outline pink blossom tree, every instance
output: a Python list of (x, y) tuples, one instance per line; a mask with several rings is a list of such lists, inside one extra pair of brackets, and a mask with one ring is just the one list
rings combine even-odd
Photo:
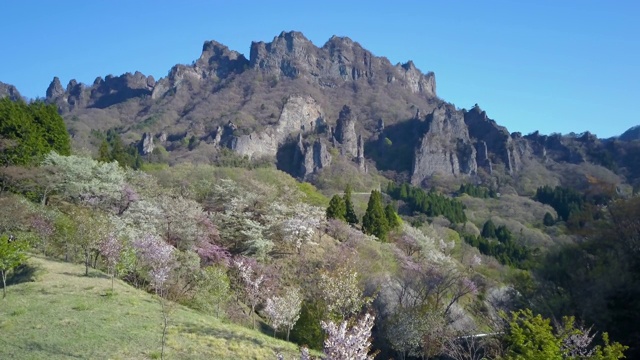
[(116, 271), (116, 267), (120, 260), (122, 253), (123, 249), (123, 245), (114, 234), (110, 234), (110, 235), (104, 238), (98, 245), (98, 249), (100, 253), (104, 258), (107, 265), (108, 271), (111, 277), (112, 293), (114, 289), (114, 279)]
[(321, 323), (322, 328), (327, 334), (327, 338), (325, 339), (323, 351), (325, 355), (325, 360), (341, 360), (345, 359), (356, 360), (373, 360), (375, 355), (369, 355), (371, 343), (371, 332), (374, 322), (374, 316), (367, 313), (364, 317), (358, 319), (352, 327), (348, 329), (348, 321), (343, 321), (338, 324), (331, 321)]
[(289, 337), (290, 331), (298, 320), (300, 313), (302, 302), (302, 297), (299, 290), (295, 288), (286, 289), (284, 296), (275, 296), (267, 299), (264, 312), (269, 319), (274, 330), (274, 337), (277, 330), (284, 327), (287, 332), (286, 340), (289, 341)]
[(256, 272), (257, 265), (255, 261), (247, 258), (234, 259), (234, 265), (237, 269), (242, 283), (245, 296), (251, 308), (250, 317), (252, 321), (253, 330), (256, 328), (255, 318), (254, 316), (255, 310), (262, 300), (264, 296), (263, 292), (264, 288), (265, 276)]

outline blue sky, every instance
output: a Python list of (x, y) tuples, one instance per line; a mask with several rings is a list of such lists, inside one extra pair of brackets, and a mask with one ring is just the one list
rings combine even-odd
[(543, 0), (519, 1), (321, 1), (125, 1), (46, 1), (23, 0), (4, 2), (1, 32), (0, 81), (15, 85), (25, 97), (43, 96), (53, 76), (59, 76), (64, 85), (72, 79), (91, 84), (96, 77), (137, 71), (160, 78), (176, 63), (189, 63), (199, 57), (204, 40), (216, 40), (248, 56), (251, 41), (270, 41), (283, 30), (301, 30), (316, 46), (322, 46), (332, 35), (347, 36), (379, 56), (386, 56), (393, 63), (412, 60), (421, 71), (435, 71), (439, 96), (461, 108), (470, 108), (477, 102), (492, 118), (512, 131), (527, 133), (538, 130), (546, 134), (590, 131), (601, 137), (615, 136), (640, 123), (640, 117), (634, 109), (640, 102), (640, 1)]

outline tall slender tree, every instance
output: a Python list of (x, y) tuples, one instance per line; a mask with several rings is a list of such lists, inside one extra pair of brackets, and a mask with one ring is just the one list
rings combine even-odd
[(382, 241), (386, 241), (389, 230), (389, 224), (386, 217), (384, 208), (382, 204), (382, 197), (380, 192), (376, 190), (372, 190), (369, 200), (367, 209), (362, 221), (362, 228), (365, 233), (376, 236)]
[(344, 193), (343, 198), (345, 205), (345, 218), (348, 223), (353, 225), (358, 224), (359, 220), (354, 208), (351, 196), (352, 194), (352, 189), (350, 184), (348, 184), (345, 189)]
[(328, 207), (326, 211), (326, 215), (327, 219), (337, 219), (341, 220), (346, 221), (346, 209), (345, 204), (343, 198), (338, 195), (334, 195), (330, 201)]

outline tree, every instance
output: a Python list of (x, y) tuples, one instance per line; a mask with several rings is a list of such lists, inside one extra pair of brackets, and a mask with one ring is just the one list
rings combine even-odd
[(2, 278), (3, 286), (3, 300), (6, 296), (6, 283), (7, 273), (15, 268), (25, 262), (27, 258), (26, 253), (28, 246), (24, 241), (13, 239), (6, 235), (2, 235), (0, 238), (0, 274)]
[(0, 102), (0, 138), (11, 141), (11, 146), (3, 146), (1, 161), (3, 166), (12, 165), (24, 165), (38, 163), (49, 151), (55, 151), (61, 154), (70, 155), (70, 139), (63, 120), (58, 113), (55, 105), (47, 105), (40, 101), (36, 101), (28, 105), (21, 101), (14, 102), (7, 98), (2, 98)]
[(162, 345), (161, 352), (161, 358), (163, 358), (167, 332), (168, 322), (168, 310), (165, 302), (167, 281), (172, 271), (176, 266), (175, 257), (175, 248), (168, 244), (158, 237), (151, 235), (146, 236), (136, 239), (133, 244), (138, 258), (146, 269), (150, 280), (150, 284), (154, 289), (161, 305), (163, 320)]
[(264, 311), (271, 323), (274, 330), (274, 337), (277, 330), (283, 327), (287, 330), (286, 340), (289, 341), (290, 330), (291, 330), (299, 318), (302, 301), (302, 297), (299, 290), (295, 288), (286, 289), (284, 296), (275, 296), (267, 299)]
[(196, 288), (197, 292), (192, 301), (192, 306), (204, 311), (210, 311), (214, 313), (216, 317), (220, 317), (221, 306), (225, 304), (228, 300), (230, 295), (230, 282), (224, 267), (219, 265), (211, 265), (201, 270)]
[(345, 219), (349, 224), (353, 225), (358, 224), (359, 220), (354, 208), (351, 196), (352, 192), (351, 186), (352, 185), (348, 184), (345, 189), (343, 198), (345, 205)]
[(385, 210), (385, 216), (389, 225), (390, 230), (391, 229), (396, 229), (401, 225), (401, 221), (394, 208), (391, 204), (387, 204), (384, 210)]
[(328, 207), (326, 211), (326, 215), (327, 219), (338, 219), (346, 222), (346, 206), (343, 198), (335, 194), (331, 199)]
[(616, 342), (611, 343), (607, 333), (602, 334), (604, 346), (599, 345), (591, 347), (592, 336), (589, 331), (575, 326), (575, 319), (571, 317), (563, 317), (563, 324), (556, 327), (555, 332), (549, 320), (539, 315), (534, 315), (532, 311), (528, 309), (511, 312), (511, 317), (504, 336), (504, 341), (506, 348), (506, 360), (543, 360), (580, 359), (615, 360), (624, 358), (624, 351), (628, 348)]
[(98, 250), (105, 260), (107, 265), (108, 271), (111, 277), (112, 293), (114, 290), (114, 280), (116, 271), (116, 267), (120, 260), (122, 253), (123, 249), (123, 245), (119, 240), (114, 234), (111, 234), (101, 240), (98, 244)]
[(321, 272), (319, 287), (321, 292), (321, 296), (327, 307), (327, 312), (334, 317), (343, 320), (360, 312), (365, 305), (369, 303), (372, 299), (365, 298), (363, 295), (363, 289), (359, 283), (359, 277), (357, 272), (346, 267), (337, 268), (333, 273)]
[(362, 221), (362, 229), (366, 234), (375, 235), (381, 241), (386, 241), (389, 230), (389, 226), (382, 203), (382, 197), (380, 192), (376, 190), (372, 190), (366, 211)]
[(263, 296), (265, 276), (261, 274), (259, 276), (256, 272), (256, 264), (248, 259), (244, 258), (245, 259), (238, 259), (234, 260), (234, 264), (238, 271), (243, 284), (243, 289), (247, 300), (251, 308), (251, 311), (249, 315), (252, 321), (253, 328), (255, 331), (256, 325), (254, 313), (257, 306), (261, 301)]
[(481, 232), (482, 237), (489, 239), (490, 238), (496, 238), (496, 227), (494, 223), (493, 223), (491, 219), (487, 220), (489, 221), (486, 221)]
[(552, 215), (548, 212), (546, 212), (543, 219), (543, 224), (546, 226), (552, 226), (555, 224), (555, 220)]
[(374, 316), (367, 313), (364, 317), (358, 319), (352, 327), (348, 329), (348, 321), (343, 321), (338, 325), (331, 321), (321, 323), (322, 327), (327, 332), (327, 337), (324, 343), (324, 360), (342, 360), (346, 359), (353, 360), (373, 360), (376, 355), (369, 355), (371, 343), (371, 332), (374, 322)]

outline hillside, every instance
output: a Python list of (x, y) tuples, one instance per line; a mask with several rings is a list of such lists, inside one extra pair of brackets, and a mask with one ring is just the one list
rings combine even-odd
[[(30, 282), (19, 283), (8, 288), (8, 295), (0, 308), (0, 328), (3, 335), (0, 341), (0, 359), (62, 359), (75, 358), (112, 359), (159, 359), (162, 331), (162, 319), (160, 303), (153, 295), (134, 288), (118, 279), (115, 283), (115, 292), (111, 294), (111, 281), (107, 275), (97, 270), (92, 270), (89, 277), (84, 277), (84, 267), (37, 257), (32, 257), (28, 264), (36, 269), (34, 279)], [(213, 359), (275, 359), (275, 353), (297, 354), (297, 346), (215, 318), (179, 305), (170, 305), (166, 358)]]

